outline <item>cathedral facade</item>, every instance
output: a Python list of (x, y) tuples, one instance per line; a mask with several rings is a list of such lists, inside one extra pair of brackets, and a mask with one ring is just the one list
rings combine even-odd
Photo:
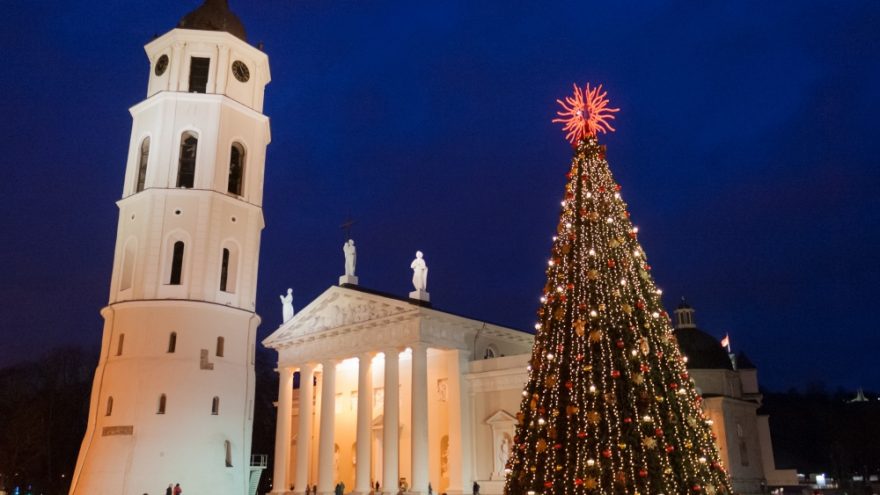
[[(472, 493), (476, 481), (482, 494), (502, 494), (506, 464), (512, 443), (533, 341), (532, 334), (434, 309), (423, 300), (392, 296), (349, 283), (331, 287), (262, 342), (278, 352), (279, 393), (273, 494), (299, 493), (316, 484), (319, 495), (332, 493), (339, 482), (346, 490), (365, 495), (378, 486), (383, 494), (397, 493), (399, 486), (412, 493)], [(704, 398), (703, 405), (737, 493), (758, 494), (768, 487), (798, 484), (795, 471), (775, 469), (767, 417), (756, 414), (760, 403), (756, 371), (743, 357), (733, 360), (715, 338), (695, 328), (693, 309), (683, 304), (676, 312), (676, 336), (689, 363), (690, 373)]]

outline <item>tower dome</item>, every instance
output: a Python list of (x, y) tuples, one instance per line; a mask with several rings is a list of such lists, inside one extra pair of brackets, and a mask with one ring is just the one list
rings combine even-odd
[(247, 40), (245, 28), (239, 18), (229, 9), (228, 0), (205, 0), (201, 6), (184, 16), (178, 23), (178, 28), (199, 30), (220, 31), (225, 31), (245, 41)]

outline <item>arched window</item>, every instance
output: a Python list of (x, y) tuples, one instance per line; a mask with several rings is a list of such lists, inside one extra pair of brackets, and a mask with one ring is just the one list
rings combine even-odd
[(197, 151), (198, 139), (193, 133), (185, 132), (181, 137), (178, 172), (177, 179), (177, 187), (186, 188), (190, 188), (194, 187), (194, 182)]
[(125, 245), (123, 253), (122, 272), (120, 283), (120, 290), (126, 290), (131, 288), (133, 279), (133, 274), (136, 255), (136, 244), (134, 239), (130, 239)]
[(169, 285), (180, 285), (182, 277), (182, 266), (184, 258), (184, 253), (185, 245), (183, 241), (177, 241), (173, 244), (172, 261), (169, 280)]
[(215, 396), (212, 400), (212, 405), (211, 414), (214, 415), (219, 415), (219, 405), (220, 401), (219, 397)]
[(106, 410), (105, 415), (107, 416), (111, 416), (113, 408), (113, 397), (111, 396), (107, 398)]
[(225, 341), (224, 337), (219, 337), (217, 338), (216, 349), (216, 356), (219, 357), (223, 357), (225, 349), (224, 350), (225, 345)]
[(225, 447), (225, 463), (226, 467), (233, 467), (232, 461), (232, 457), (231, 442), (228, 440), (226, 440), (224, 445)]
[(228, 180), (228, 192), (240, 196), (242, 195), (242, 191), (243, 181), (245, 152), (243, 147), (238, 143), (234, 143), (231, 147)]
[(146, 177), (150, 145), (150, 137), (145, 137), (141, 144), (138, 164), (138, 168), (135, 192), (140, 192), (144, 190)]
[(228, 274), (230, 253), (228, 249), (224, 248), (222, 251), (221, 269), (220, 282), (220, 291), (227, 291)]
[(166, 410), (166, 396), (165, 394), (161, 394), (159, 400), (157, 414), (165, 414)]
[(168, 348), (168, 353), (174, 353), (176, 350), (177, 335), (176, 332), (172, 332), (169, 337)]
[(117, 350), (116, 354), (117, 356), (121, 356), (123, 351), (124, 341), (125, 334), (123, 333), (119, 335), (119, 336), (117, 344)]

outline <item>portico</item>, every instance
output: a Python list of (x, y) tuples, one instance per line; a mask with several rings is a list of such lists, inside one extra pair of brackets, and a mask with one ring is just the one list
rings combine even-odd
[[(337, 483), (344, 483), (346, 492), (367, 493), (379, 481), (381, 493), (396, 493), (401, 482), (409, 493), (427, 494), (429, 482), (435, 493), (470, 493), (473, 477), (472, 410), (466, 378), (475, 337), (487, 327), (485, 323), (432, 309), (426, 302), (393, 297), (351, 286), (331, 287), (264, 341), (264, 345), (278, 351), (280, 380), (273, 493), (304, 493), (306, 486), (316, 485), (320, 495), (332, 493)], [(522, 335), (522, 349), (528, 346), (531, 340)], [(298, 387), (294, 386), (294, 374), (298, 373)], [(521, 332), (504, 329), (519, 336)]]

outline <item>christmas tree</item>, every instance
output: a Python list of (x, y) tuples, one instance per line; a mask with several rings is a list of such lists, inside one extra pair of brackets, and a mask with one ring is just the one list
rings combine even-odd
[(575, 84), (573, 96), (566, 98), (555, 122), (562, 122), (575, 151), (570, 167), (538, 316), (535, 339), (512, 452), (507, 465), (506, 495), (594, 494), (731, 494), (729, 478), (719, 459), (715, 441), (681, 354), (637, 234), (608, 165), (605, 146), (598, 144), (597, 133), (615, 129), (609, 123), (618, 109), (610, 108), (601, 87), (580, 89)]

